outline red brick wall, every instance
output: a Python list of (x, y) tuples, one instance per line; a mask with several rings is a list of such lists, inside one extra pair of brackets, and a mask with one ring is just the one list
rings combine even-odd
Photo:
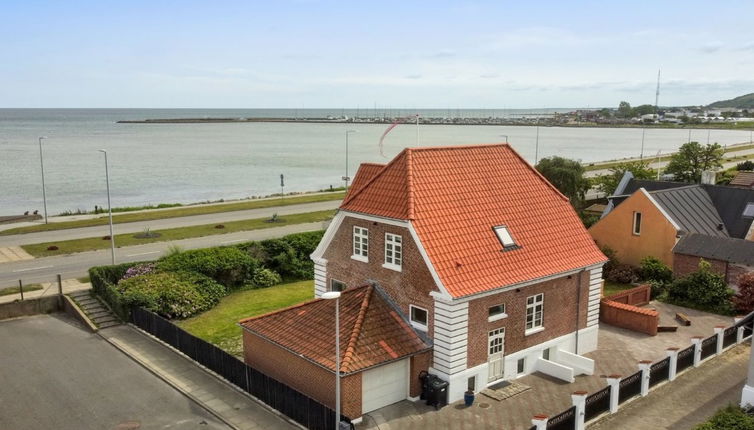
[(622, 291), (608, 297), (612, 301), (630, 305), (639, 306), (644, 305), (649, 303), (651, 294), (651, 287), (648, 283), (637, 287)]
[[(469, 330), (467, 352), (467, 366), (472, 367), (486, 362), (488, 358), (487, 344), (488, 340), (488, 332), (494, 329), (505, 327), (505, 354), (509, 354), (576, 331), (577, 287), (579, 275), (575, 274), (570, 279), (564, 277), (521, 288), (519, 292), (512, 290), (474, 300), (469, 303)], [(539, 293), (544, 293), (543, 331), (528, 336), (524, 335), (526, 318), (526, 298)], [(589, 281), (589, 272), (583, 272), (581, 283), (581, 304), (579, 328), (586, 328)], [(488, 322), (488, 308), (501, 303), (505, 304), (508, 317), (494, 322)]]
[(600, 321), (611, 325), (651, 335), (653, 336), (657, 334), (657, 327), (659, 323), (659, 314), (656, 310), (645, 309), (625, 304), (615, 302), (604, 298), (600, 304)]
[[(244, 330), (243, 335), (245, 362), (265, 374), (280, 381), (330, 407), (335, 410), (335, 374), (287, 351), (254, 334)], [(356, 418), (362, 416), (361, 394), (362, 396), (361, 373), (344, 376), (341, 380), (341, 400), (342, 414), (350, 418)]]
[[(344, 282), (349, 287), (361, 285), (368, 280), (376, 280), (398, 305), (406, 315), (409, 315), (409, 305), (413, 304), (429, 310), (429, 337), (433, 335), (434, 300), (428, 295), (432, 291), (437, 291), (434, 281), (412, 238), (408, 229), (346, 216), (323, 257), (327, 260), (327, 282), (329, 287), (330, 278)], [(400, 272), (382, 267), (384, 263), (384, 241), (386, 232), (401, 235), (403, 249), (402, 268)], [(352, 238), (354, 226), (367, 228), (369, 232), (369, 262), (365, 263), (351, 258), (353, 245)]]
[[(683, 277), (697, 270), (701, 257), (675, 253), (674, 256), (673, 272), (676, 277)], [(725, 276), (727, 272), (727, 262), (719, 260), (709, 259), (705, 259), (705, 261), (710, 262), (712, 270)]]
[(421, 383), (419, 379), (419, 374), (422, 371), (427, 371), (432, 361), (432, 351), (428, 351), (417, 355), (410, 358), (410, 378), (409, 397), (416, 397), (420, 395), (421, 391)]

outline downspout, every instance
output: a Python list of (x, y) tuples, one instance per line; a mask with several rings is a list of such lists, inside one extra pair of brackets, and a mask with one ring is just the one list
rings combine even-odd
[(580, 316), (580, 301), (582, 285), (582, 276), (584, 272), (584, 268), (578, 273), (577, 286), (577, 299), (576, 316), (576, 320), (575, 341), (574, 354), (578, 355), (579, 328)]

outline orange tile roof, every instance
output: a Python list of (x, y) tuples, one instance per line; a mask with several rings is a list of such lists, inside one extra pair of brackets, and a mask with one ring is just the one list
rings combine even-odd
[(385, 164), (371, 163), (362, 163), (359, 167), (349, 188), (345, 198), (352, 194), (357, 192), (384, 168)]
[[(411, 221), (442, 283), (453, 297), (462, 297), (603, 262), (607, 259), (600, 251), (566, 198), (507, 144), (466, 146), (406, 148), (361, 188), (348, 195), (340, 207), (344, 210)], [(503, 252), (502, 246), (491, 228), (506, 225), (519, 248)]]
[[(348, 374), (403, 357), (409, 356), (430, 349), (431, 345), (416, 333), (386, 295), (376, 286), (367, 285), (343, 291), (340, 299), (340, 326), (341, 372)], [(335, 367), (334, 350), (334, 326), (335, 300), (316, 299), (305, 303), (263, 315), (246, 319), (239, 322), (242, 327), (334, 372)]]

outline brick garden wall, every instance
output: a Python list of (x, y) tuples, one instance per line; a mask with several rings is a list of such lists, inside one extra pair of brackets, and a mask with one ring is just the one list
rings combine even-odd
[[(683, 277), (697, 270), (701, 259), (700, 257), (676, 253), (674, 256), (673, 272), (675, 277)], [(719, 260), (709, 259), (705, 259), (705, 261), (709, 262), (713, 271), (714, 271), (725, 276), (727, 273), (727, 262)]]
[(649, 303), (651, 294), (651, 287), (648, 283), (637, 287), (622, 291), (608, 297), (606, 297), (612, 301), (629, 305), (640, 306), (645, 305)]
[(600, 321), (611, 325), (643, 333), (653, 336), (657, 334), (657, 329), (659, 322), (659, 313), (654, 310), (646, 309), (626, 304), (615, 302), (609, 299), (603, 299), (600, 304)]

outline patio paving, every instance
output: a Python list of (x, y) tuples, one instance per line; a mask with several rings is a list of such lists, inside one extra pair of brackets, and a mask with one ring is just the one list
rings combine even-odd
[(652, 302), (647, 306), (660, 311), (661, 325), (677, 325), (673, 319), (676, 312), (685, 312), (693, 322), (689, 327), (678, 327), (677, 332), (665, 332), (651, 336), (604, 324), (599, 325), (599, 349), (584, 355), (595, 360), (595, 374), (590, 376), (585, 375), (577, 376), (575, 383), (567, 383), (540, 373), (534, 373), (515, 380), (532, 388), (500, 402), (478, 393), (473, 406), (466, 408), (460, 400), (437, 411), (420, 401), (415, 402), (403, 401), (372, 412), (364, 416), (362, 423), (356, 426), (358, 430), (373, 429), (385, 430), (406, 429), (476, 429), (485, 428), (501, 430), (529, 430), (532, 416), (538, 414), (555, 415), (571, 406), (571, 392), (583, 390), (590, 393), (606, 387), (605, 375), (616, 374), (627, 376), (638, 371), (638, 361), (647, 360), (656, 361), (665, 357), (667, 347), (687, 347), (692, 336), (712, 336), (716, 325), (732, 325), (733, 318), (698, 311), (658, 302)]

